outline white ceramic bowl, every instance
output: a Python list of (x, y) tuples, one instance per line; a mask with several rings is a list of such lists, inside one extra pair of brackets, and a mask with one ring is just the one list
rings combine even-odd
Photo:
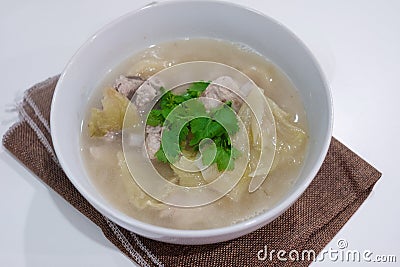
[[(67, 65), (57, 85), (53, 100), (51, 114), (51, 132), (56, 153), (65, 172), (78, 191), (100, 212), (118, 224), (143, 236), (162, 241), (181, 244), (204, 244), (229, 240), (251, 232), (270, 222), (285, 211), (304, 191), (316, 175), (328, 150), (332, 129), (332, 105), (330, 92), (322, 72), (315, 59), (303, 43), (286, 28), (274, 20), (256, 11), (225, 2), (205, 1), (175, 1), (152, 4), (123, 16), (102, 29), (83, 45)], [(104, 76), (127, 57), (153, 44), (184, 37), (209, 37), (244, 43), (255, 49), (283, 69), (298, 89), (304, 103), (309, 123), (309, 149), (301, 175), (285, 198), (268, 211), (247, 221), (226, 227), (207, 230), (178, 230), (159, 227), (136, 220), (124, 214), (115, 208), (103, 198), (92, 184), (85, 171), (80, 154), (79, 137), (83, 117), (91, 94)]]

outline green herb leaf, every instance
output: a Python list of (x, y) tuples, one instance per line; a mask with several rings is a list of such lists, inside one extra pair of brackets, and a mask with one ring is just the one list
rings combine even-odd
[(216, 155), (217, 149), (214, 142), (214, 146), (213, 144), (207, 144), (203, 146), (201, 151), (202, 153), (202, 162), (204, 166), (208, 166), (214, 163)]
[(224, 148), (220, 147), (217, 148), (217, 153), (215, 161), (217, 165), (218, 170), (221, 171), (225, 170), (228, 168), (230, 157), (230, 151), (226, 151)]
[(174, 140), (171, 140), (171, 135), (167, 133), (169, 132), (164, 130), (163, 133), (163, 143), (162, 141), (163, 147), (163, 151), (166, 158), (168, 158), (171, 163), (173, 163), (177, 161), (179, 157), (180, 153), (180, 146), (174, 141), (176, 140), (174, 137)]
[(156, 109), (152, 109), (154, 110), (151, 110), (148, 116), (147, 120), (147, 124), (151, 126), (155, 126), (162, 125), (163, 121), (164, 123), (164, 118), (161, 112), (161, 110)]
[(210, 120), (209, 118), (203, 117), (199, 117), (190, 121), (190, 124), (191, 130), (193, 134), (204, 131)]
[(164, 163), (168, 163), (168, 159), (167, 159), (163, 150), (161, 146), (160, 149), (155, 153), (155, 157), (160, 161)]
[(241, 154), (241, 151), (237, 149), (234, 147), (233, 146), (231, 150), (232, 156), (232, 158), (235, 159), (239, 158)]
[(215, 137), (223, 135), (226, 131), (225, 130), (221, 124), (209, 118), (196, 118), (190, 122), (191, 130), (193, 134), (193, 139), (188, 143), (192, 146), (197, 146), (200, 142), (202, 139), (207, 138), (214, 139)]
[[(183, 147), (189, 145), (194, 151), (198, 151), (200, 142), (204, 139), (209, 138), (215, 143), (206, 145), (202, 150), (203, 164), (208, 165), (216, 163), (219, 171), (227, 170), (233, 170), (234, 166), (234, 160), (240, 156), (240, 151), (235, 148), (231, 145), (230, 135), (235, 134), (239, 129), (236, 114), (230, 107), (232, 103), (229, 100), (226, 104), (213, 109), (207, 112), (204, 105), (201, 101), (197, 101), (185, 102), (188, 100), (199, 97), (211, 82), (200, 81), (192, 84), (187, 90), (185, 94), (177, 95), (168, 90), (160, 99), (160, 109), (153, 109), (149, 114), (147, 124), (152, 126), (163, 125), (165, 126), (162, 137), (162, 145), (155, 155), (159, 161), (167, 163), (170, 158), (173, 164), (179, 157)], [(179, 108), (171, 114), (169, 113), (176, 108)], [(181, 123), (186, 123), (183, 127)]]
[(189, 133), (189, 124), (187, 123), (181, 130), (179, 134), (179, 142), (181, 146), (183, 142), (185, 142)]
[(187, 94), (191, 96), (191, 98), (196, 98), (200, 96), (203, 93), (210, 83), (211, 82), (198, 81), (200, 82), (194, 82), (187, 90)]
[(237, 120), (235, 112), (229, 107), (226, 105), (222, 105), (222, 106), (213, 111), (213, 118), (217, 121), (219, 122), (226, 127), (227, 132), (231, 135), (235, 134), (239, 129)]

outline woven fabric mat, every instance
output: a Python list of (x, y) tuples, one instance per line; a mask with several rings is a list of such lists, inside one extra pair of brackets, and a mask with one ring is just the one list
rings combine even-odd
[(59, 77), (56, 76), (34, 86), (26, 91), (23, 101), (18, 106), (20, 121), (13, 125), (3, 137), (3, 146), (7, 149), (25, 166), (31, 170), (50, 187), (101, 229), (108, 240), (135, 262), (141, 266), (297, 266), (308, 266), (313, 259), (279, 261), (275, 254), (272, 258), (263, 259), (265, 246), (270, 250), (298, 251), (311, 250), (318, 254), (352, 216), (367, 197), (382, 174), (333, 137), (326, 158), (318, 174), (303, 195), (283, 214), (271, 223), (252, 233), (231, 241), (208, 245), (194, 246), (187, 246), (168, 244), (148, 239), (131, 232), (117, 225), (94, 209), (74, 187), (64, 173), (53, 150), (49, 123), (51, 102), (55, 86)]

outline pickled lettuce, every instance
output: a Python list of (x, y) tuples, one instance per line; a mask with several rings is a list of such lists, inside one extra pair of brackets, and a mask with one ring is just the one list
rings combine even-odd
[(271, 171), (280, 166), (301, 165), (303, 160), (302, 153), (303, 149), (307, 142), (308, 136), (305, 131), (296, 125), (293, 121), (293, 116), (289, 113), (280, 108), (274, 101), (268, 98), (268, 101), (275, 119), (276, 125), (277, 134), (276, 151)]
[[(296, 164), (301, 166), (303, 159), (304, 146), (307, 144), (308, 136), (305, 131), (298, 126), (293, 120), (293, 115), (283, 110), (271, 99), (267, 98), (269, 104), (275, 120), (276, 128), (276, 143), (275, 154), (271, 168), (267, 176), (274, 175), (274, 171), (283, 169), (285, 170)], [(236, 202), (240, 201), (244, 195), (248, 194), (248, 189), (251, 178), (260, 156), (260, 149), (258, 139), (253, 139), (258, 133), (258, 129), (254, 130), (252, 126), (254, 119), (249, 108), (243, 106), (239, 113), (242, 120), (243, 120), (251, 141), (250, 154), (250, 160), (248, 164), (244, 175), (234, 189), (231, 190), (227, 195), (227, 197)], [(265, 194), (265, 193), (262, 188), (252, 193)]]
[(110, 132), (119, 132), (123, 129), (125, 113), (128, 117), (125, 123), (132, 124), (136, 121), (138, 117), (136, 109), (134, 105), (130, 105), (130, 100), (113, 88), (106, 88), (103, 94), (102, 105), (102, 109), (93, 108), (91, 111), (91, 114), (88, 125), (89, 129), (89, 135), (92, 137), (100, 137), (105, 135)]
[(165, 207), (165, 205), (146, 194), (137, 184), (133, 178), (131, 174), (125, 161), (125, 158), (121, 150), (120, 152), (117, 153), (118, 163), (121, 170), (121, 179), (125, 189), (129, 197), (129, 202), (137, 208), (139, 209), (143, 209), (149, 206), (157, 209)]

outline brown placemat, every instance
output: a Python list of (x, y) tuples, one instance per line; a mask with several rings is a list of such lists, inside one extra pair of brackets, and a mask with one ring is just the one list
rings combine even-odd
[[(34, 86), (26, 91), (23, 101), (18, 106), (20, 121), (13, 125), (3, 137), (3, 145), (24, 165), (31, 170), (42, 180), (84, 215), (98, 225), (108, 239), (125, 254), (141, 266), (288, 266), (308, 266), (312, 260), (307, 259), (296, 261), (278, 261), (277, 255), (273, 254), (272, 261), (268, 258), (260, 261), (256, 255), (267, 246), (267, 252), (285, 250), (288, 254), (292, 249), (300, 252), (313, 250), (317, 255), (343, 226), (368, 196), (381, 174), (374, 168), (337, 140), (333, 138), (326, 158), (317, 176), (299, 200), (283, 214), (271, 223), (252, 233), (232, 241), (209, 245), (195, 246), (184, 246), (168, 244), (148, 239), (123, 229), (102, 215), (91, 206), (74, 187), (63, 172), (53, 151), (49, 121), (52, 96), (59, 76), (56, 76)], [(264, 257), (263, 252), (259, 256)]]

